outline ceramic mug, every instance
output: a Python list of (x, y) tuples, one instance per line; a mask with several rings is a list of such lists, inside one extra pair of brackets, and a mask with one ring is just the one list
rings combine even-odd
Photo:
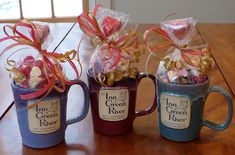
[(89, 100), (88, 89), (85, 83), (79, 80), (73, 81), (78, 85), (80, 85), (83, 90), (84, 98), (83, 108), (81, 114), (77, 117), (72, 119), (66, 120), (67, 98), (69, 90), (71, 86), (67, 87), (65, 92), (61, 93), (57, 92), (56, 90), (52, 90), (44, 99), (31, 108), (26, 108), (32, 104), (38, 102), (39, 98), (34, 99), (30, 100), (22, 100), (20, 97), (21, 94), (26, 94), (31, 93), (37, 90), (22, 88), (18, 86), (14, 82), (11, 84), (14, 97), (14, 100), (16, 108), (18, 122), (21, 135), (22, 139), (24, 145), (34, 148), (46, 148), (51, 147), (58, 144), (64, 140), (65, 136), (65, 131), (68, 125), (78, 122), (84, 119), (88, 112), (89, 106)]
[[(168, 83), (163, 82), (157, 78), (157, 79), (158, 115), (158, 123), (160, 130), (160, 135), (168, 139), (175, 141), (181, 142), (190, 141), (197, 138), (199, 136), (202, 126), (206, 126), (212, 129), (221, 131), (228, 127), (232, 119), (233, 111), (232, 99), (228, 92), (224, 90), (224, 89), (220, 87), (214, 86), (209, 87), (209, 79), (203, 83), (190, 85), (184, 85)], [(216, 92), (220, 93), (225, 96), (226, 100), (228, 104), (228, 117), (224, 124), (219, 125), (204, 119), (203, 118), (203, 111), (205, 102), (210, 92)]]
[(94, 79), (89, 72), (87, 74), (88, 78), (91, 107), (93, 123), (94, 130), (100, 133), (107, 135), (120, 135), (128, 132), (132, 130), (133, 126), (133, 122), (136, 117), (146, 115), (151, 113), (155, 110), (156, 106), (156, 97), (151, 106), (147, 109), (140, 111), (135, 111), (136, 102), (137, 88), (140, 81), (144, 78), (149, 77), (153, 82), (156, 88), (155, 80), (156, 80), (154, 75), (145, 73), (141, 73), (137, 75), (136, 79), (130, 78), (126, 78), (114, 83), (112, 86), (103, 86), (94, 80)]

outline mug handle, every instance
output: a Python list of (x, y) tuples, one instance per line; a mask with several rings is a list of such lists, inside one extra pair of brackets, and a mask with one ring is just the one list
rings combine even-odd
[[(84, 100), (83, 109), (80, 115), (74, 118), (67, 120), (66, 123), (68, 125), (78, 122), (84, 119), (86, 116), (88, 112), (89, 108), (89, 97), (88, 93), (89, 94), (87, 85), (82, 81), (80, 80), (75, 80), (72, 82), (76, 82), (73, 85), (77, 84), (80, 85), (83, 90), (84, 96)], [(70, 89), (72, 85), (67, 88)]]
[(157, 102), (156, 89), (156, 77), (153, 75), (149, 73), (140, 73), (138, 77), (138, 85), (142, 79), (145, 78), (149, 78), (153, 81), (154, 85), (155, 93), (154, 93), (155, 95), (154, 100), (151, 106), (150, 106), (146, 109), (138, 111), (135, 112), (135, 115), (136, 117), (146, 115), (151, 113), (156, 109), (157, 105), (156, 100)]
[(232, 99), (229, 93), (224, 89), (220, 87), (216, 86), (213, 86), (209, 88), (207, 92), (207, 96), (208, 96), (210, 92), (216, 92), (220, 93), (225, 96), (226, 99), (228, 104), (228, 117), (224, 123), (222, 124), (217, 124), (210, 121), (206, 120), (203, 119), (202, 124), (203, 125), (215, 130), (221, 131), (228, 127), (232, 119), (233, 113), (233, 108)]

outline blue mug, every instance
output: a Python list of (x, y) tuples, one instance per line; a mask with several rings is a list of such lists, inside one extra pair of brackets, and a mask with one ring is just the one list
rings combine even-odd
[[(183, 85), (170, 83), (166, 83), (157, 78), (157, 94), (158, 100), (157, 98), (158, 108), (158, 123), (160, 131), (160, 135), (170, 140), (179, 142), (183, 142), (190, 141), (195, 139), (199, 136), (202, 126), (206, 126), (212, 129), (220, 131), (228, 127), (232, 119), (233, 111), (232, 99), (228, 92), (223, 89), (223, 88), (215, 86), (209, 87), (209, 79), (203, 83), (190, 85)], [(220, 93), (225, 96), (228, 104), (228, 117), (226, 121), (221, 125), (216, 124), (207, 120), (203, 120), (203, 111), (205, 102), (207, 97), (210, 92), (216, 92)]]
[[(65, 92), (61, 93), (57, 92), (56, 90), (52, 90), (42, 101), (39, 101), (40, 98), (36, 98), (31, 100), (22, 100), (20, 97), (21, 94), (27, 94), (37, 91), (34, 89), (27, 89), (20, 87), (14, 82), (11, 84), (14, 97), (14, 100), (16, 108), (18, 122), (21, 135), (22, 139), (24, 145), (34, 148), (46, 148), (54, 146), (58, 144), (64, 140), (65, 136), (65, 131), (68, 125), (69, 125), (82, 120), (86, 117), (89, 107), (89, 100), (88, 89), (85, 83), (77, 79), (74, 83), (80, 85), (84, 92), (84, 105), (81, 114), (77, 117), (66, 121), (67, 98), (70, 86), (67, 87)], [(29, 108), (30, 105), (36, 103), (36, 104)]]

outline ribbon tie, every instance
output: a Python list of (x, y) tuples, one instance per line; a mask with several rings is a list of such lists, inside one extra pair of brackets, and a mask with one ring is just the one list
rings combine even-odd
[[(77, 79), (81, 76), (75, 64), (72, 60), (74, 60), (76, 56), (76, 50), (69, 51), (64, 54), (55, 53), (53, 52), (49, 52), (41, 47), (45, 39), (45, 36), (41, 36), (37, 26), (31, 22), (24, 20), (17, 23), (12, 26), (8, 25), (4, 26), (4, 32), (6, 35), (6, 37), (0, 39), (0, 43), (7, 40), (13, 40), (14, 42), (6, 47), (0, 54), (1, 56), (7, 51), (16, 47), (21, 46), (28, 46), (35, 49), (38, 53), (42, 62), (42, 70), (45, 75), (45, 79), (41, 88), (40, 88), (35, 92), (28, 94), (24, 94), (19, 96), (24, 100), (28, 100), (33, 99), (39, 97), (43, 95), (42, 99), (48, 95), (52, 89), (58, 90), (57, 91), (63, 93), (66, 89), (66, 85), (72, 85), (73, 83), (72, 81), (68, 80), (62, 69), (61, 65), (58, 63), (64, 62), (68, 62), (74, 71)], [(16, 81), (21, 79), (19, 79), (20, 73), (16, 67), (16, 62), (10, 58), (11, 56), (25, 48), (20, 48), (22, 49), (17, 50), (10, 55), (7, 59), (7, 63), (11, 68), (7, 70), (16, 75), (12, 79)], [(22, 33), (19, 29), (20, 27), (28, 30), (29, 36)], [(77, 60), (78, 63), (81, 69), (81, 63)], [(11, 31), (11, 34), (8, 33), (7, 29)]]
[[(136, 50), (140, 47), (139, 46), (138, 37), (136, 33), (136, 30), (130, 30), (126, 33), (124, 35), (118, 36), (120, 35), (116, 36), (113, 32), (111, 35), (106, 32), (104, 28), (105, 27), (99, 26), (99, 25), (95, 16), (100, 5), (97, 5), (94, 10), (93, 12), (83, 13), (79, 16), (78, 15), (77, 20), (80, 26), (81, 30), (85, 33), (84, 37), (80, 40), (78, 50), (80, 46), (82, 41), (86, 35), (94, 38), (99, 41), (97, 41), (98, 46), (104, 45), (103, 46), (100, 50), (105, 50), (109, 52), (108, 56), (106, 59), (107, 61), (112, 59), (113, 63), (114, 64), (110, 65), (109, 70), (118, 66), (122, 59), (126, 59), (122, 56), (123, 51), (127, 56), (128, 58), (132, 58), (133, 61), (127, 60), (125, 61), (129, 61), (129, 67), (133, 62), (134, 64), (134, 60), (138, 60), (140, 55), (141, 55), (139, 51)], [(110, 72), (106, 73), (101, 73), (103, 72), (96, 73), (94, 68), (95, 68), (93, 63), (92, 72), (95, 80), (100, 83), (104, 85), (112, 85), (114, 81), (118, 81), (123, 77), (127, 77), (126, 73), (121, 75), (120, 76), (121, 73), (117, 71)], [(135, 72), (131, 73), (130, 71), (131, 69), (132, 68), (128, 67), (126, 71), (128, 75), (129, 76), (134, 77), (134, 75), (130, 75), (130, 73), (133, 74)], [(115, 57), (113, 56), (115, 53)]]
[[(162, 29), (158, 27), (153, 27), (145, 32), (143, 38), (144, 38), (144, 42), (147, 47), (148, 51), (149, 49), (150, 54), (146, 62), (146, 69), (147, 71), (147, 66), (149, 59), (152, 55), (156, 55), (153, 53), (163, 49), (167, 49), (170, 50), (176, 48), (180, 50), (181, 52), (182, 58), (185, 63), (195, 68), (201, 72), (201, 73), (205, 73), (209, 68), (211, 68), (213, 62), (210, 54), (210, 49), (206, 44), (192, 47), (186, 46), (181, 47), (175, 44), (172, 40), (168, 35), (167, 32)], [(152, 34), (157, 35), (162, 39), (165, 41), (163, 42), (162, 42), (158, 44), (151, 47), (149, 41), (150, 37)], [(201, 58), (200, 62), (201, 61), (200, 65), (189, 59), (195, 56), (200, 56)], [(170, 63), (166, 63), (169, 65), (165, 67), (167, 68), (170, 67)], [(170, 59), (169, 62), (171, 61)]]

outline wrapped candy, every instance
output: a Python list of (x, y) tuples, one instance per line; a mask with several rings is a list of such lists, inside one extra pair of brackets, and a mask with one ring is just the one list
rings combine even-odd
[[(170, 52), (161, 60), (157, 70), (157, 74), (158, 78), (165, 82), (169, 82), (179, 84), (190, 84), (201, 83), (207, 80), (206, 72), (211, 69), (213, 64), (213, 60), (210, 53), (210, 49), (207, 45), (193, 46), (195, 47), (189, 46), (192, 40), (196, 30), (196, 21), (192, 18), (186, 18), (182, 19), (178, 19), (161, 22), (161, 28), (155, 27), (151, 29), (146, 31), (144, 35), (144, 40), (146, 45), (150, 52), (164, 50)], [(153, 32), (158, 35), (158, 37), (164, 41), (154, 46), (150, 46), (149, 41), (150, 36)]]
[[(96, 81), (103, 85), (111, 85), (115, 82), (127, 77), (135, 78), (138, 72), (138, 70), (135, 64), (138, 63), (141, 54), (138, 43), (138, 38), (135, 31), (137, 27), (128, 29), (127, 30), (126, 26), (129, 21), (129, 15), (124, 13), (110, 10), (97, 5), (93, 11), (89, 13), (84, 13), (78, 16), (78, 22), (81, 28), (87, 37), (92, 38), (95, 45), (96, 46), (89, 63), (89, 71), (92, 75)], [(82, 39), (80, 43), (81, 45)]]
[(163, 21), (161, 24), (161, 29), (168, 33), (169, 38), (177, 45), (177, 46), (182, 47), (189, 44), (191, 42), (192, 38), (195, 33), (195, 30), (196, 22), (198, 22), (191, 17), (190, 18), (178, 19), (166, 21)]
[(62, 63), (68, 63), (73, 70), (76, 75), (77, 80), (80, 76), (77, 66), (78, 63), (81, 66), (79, 61), (75, 59), (76, 55), (76, 51), (74, 50), (63, 53), (65, 54), (61, 54), (54, 52), (48, 52), (46, 49), (52, 39), (48, 25), (44, 23), (38, 22), (31, 22), (26, 20), (22, 20), (13, 25), (5, 25), (4, 30), (6, 37), (0, 39), (0, 43), (9, 40), (14, 41), (9, 45), (3, 49), (0, 55), (1, 56), (7, 52), (10, 53), (7, 59), (7, 69), (9, 72), (11, 77), (16, 83), (19, 86), (26, 89), (36, 89), (37, 91), (30, 94), (24, 94), (20, 97), (25, 100), (33, 99), (41, 96), (45, 97), (53, 88), (59, 92), (65, 92), (66, 86), (74, 83), (66, 77), (66, 73), (62, 66)]

